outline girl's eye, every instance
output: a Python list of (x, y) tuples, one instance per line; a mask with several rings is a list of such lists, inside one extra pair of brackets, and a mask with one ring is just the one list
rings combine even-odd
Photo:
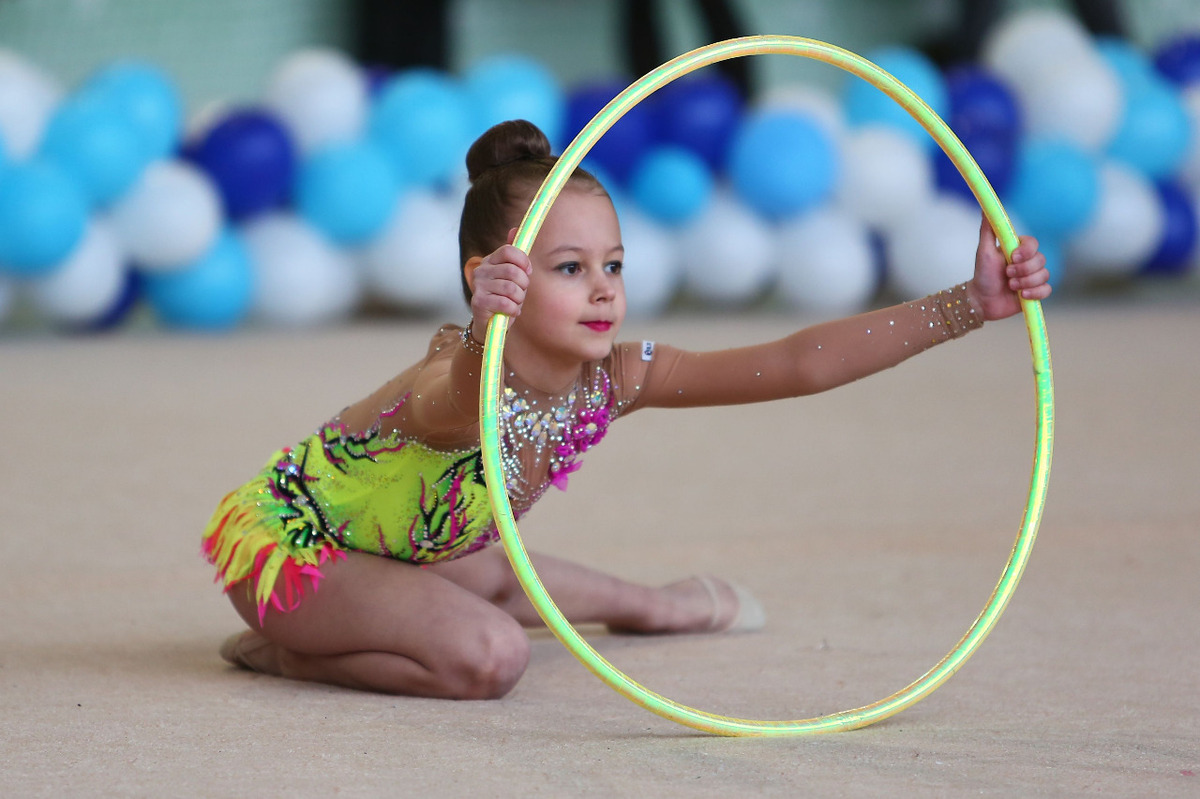
[(623, 263), (619, 261), (614, 261), (607, 264), (606, 267), (607, 271), (613, 274), (621, 274), (623, 270)]
[(579, 272), (580, 266), (578, 262), (566, 262), (556, 267), (557, 270), (565, 274), (572, 275)]

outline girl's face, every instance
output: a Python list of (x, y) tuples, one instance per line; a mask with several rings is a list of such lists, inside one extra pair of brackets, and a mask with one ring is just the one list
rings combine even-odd
[(508, 357), (524, 379), (545, 390), (555, 390), (573, 377), (582, 362), (602, 359), (610, 353), (625, 312), (625, 295), (621, 270), (624, 253), (617, 217), (609, 197), (596, 191), (568, 186), (562, 191), (547, 216), (530, 253), (533, 271), (521, 314), (514, 320), (507, 338)]

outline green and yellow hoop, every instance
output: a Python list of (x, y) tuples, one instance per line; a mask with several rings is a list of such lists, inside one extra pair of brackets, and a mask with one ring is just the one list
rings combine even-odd
[[(499, 436), (499, 401), (502, 384), (503, 352), (509, 317), (496, 314), (488, 324), (481, 384), (481, 438), (485, 473), (493, 511), (505, 551), (525, 592), (551, 631), (590, 671), (623, 696), (662, 717), (699, 730), (730, 736), (796, 736), (861, 728), (898, 713), (931, 694), (964, 664), (992, 630), (1013, 595), (1035, 543), (1048, 485), (1053, 437), (1054, 405), (1049, 347), (1040, 302), (1022, 299), (1022, 307), (1031, 346), (1036, 388), (1036, 442), (1029, 494), (1021, 526), (1007, 564), (984, 609), (951, 652), (917, 680), (888, 697), (859, 708), (803, 720), (763, 721), (726, 717), (690, 708), (646, 689), (608, 662), (583, 639), (553, 602), (534, 570), (516, 527), (502, 472)], [(860, 56), (827, 43), (799, 37), (763, 35), (729, 40), (702, 47), (673, 59), (632, 84), (603, 108), (567, 147), (537, 193), (518, 230), (513, 245), (528, 253), (551, 207), (573, 170), (601, 137), (626, 112), (650, 94), (679, 77), (716, 62), (749, 55), (778, 54), (801, 56), (834, 65), (871, 83), (909, 111), (945, 151), (969, 185), (1009, 258), (1019, 242), (1001, 203), (977, 164), (952, 131), (915, 93), (884, 70)]]

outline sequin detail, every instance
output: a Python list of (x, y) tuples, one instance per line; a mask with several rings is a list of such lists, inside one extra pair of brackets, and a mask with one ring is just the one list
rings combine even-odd
[(562, 490), (566, 489), (570, 475), (580, 467), (580, 456), (603, 439), (614, 416), (612, 383), (607, 372), (597, 364), (564, 395), (539, 399), (530, 391), (520, 392), (511, 386), (504, 387), (500, 405), (500, 424), (501, 458), (508, 494), (515, 509), (528, 509), (551, 485)]

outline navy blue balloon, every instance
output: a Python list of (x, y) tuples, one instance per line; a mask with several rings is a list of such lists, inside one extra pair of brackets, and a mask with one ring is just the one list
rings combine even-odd
[[(655, 141), (656, 133), (655, 127), (654, 97), (632, 108), (614, 124), (589, 152), (589, 158), (600, 165), (621, 184), (625, 184), (638, 161)], [(567, 120), (565, 126), (565, 137), (568, 141), (574, 138), (593, 117), (603, 107), (626, 87), (625, 81), (617, 81), (584, 85), (570, 92), (567, 99)]]
[(228, 217), (237, 220), (283, 205), (290, 199), (296, 160), (294, 143), (283, 124), (272, 113), (257, 109), (245, 109), (231, 113), (212, 127), (197, 141), (189, 143), (183, 153), (210, 176), (218, 188)]
[(1165, 219), (1162, 237), (1155, 252), (1141, 269), (1142, 273), (1157, 274), (1180, 274), (1189, 268), (1192, 253), (1196, 249), (1198, 234), (1196, 209), (1189, 194), (1176, 183), (1169, 181), (1161, 181), (1156, 184)]
[(691, 151), (702, 158), (711, 170), (719, 172), (724, 168), (731, 143), (737, 130), (742, 114), (743, 100), (735, 84), (719, 73), (704, 73), (675, 81), (662, 88), (657, 94), (657, 129), (661, 143), (680, 146)]
[(1019, 104), (1014, 94), (1002, 80), (984, 69), (973, 66), (963, 66), (951, 70), (945, 77), (950, 106), (949, 125), (960, 137), (980, 132), (991, 134), (1004, 134), (1013, 138), (1020, 135), (1022, 127), (1022, 118)]
[(1182, 86), (1200, 82), (1200, 35), (1190, 34), (1173, 39), (1161, 47), (1155, 55), (1154, 63), (1160, 73), (1173, 82)]
[(127, 269), (125, 273), (125, 279), (121, 290), (115, 302), (106, 310), (93, 320), (73, 328), (76, 333), (98, 333), (112, 330), (118, 327), (125, 321), (144, 293), (144, 286), (143, 279), (138, 271), (134, 269)]
[[(1000, 132), (976, 131), (971, 133), (959, 133), (959, 138), (982, 170), (997, 194), (1005, 194), (1011, 184), (1016, 164), (1017, 144), (1015, 138)], [(940, 148), (935, 155), (935, 174), (937, 187), (976, 203), (974, 195), (949, 157)]]

